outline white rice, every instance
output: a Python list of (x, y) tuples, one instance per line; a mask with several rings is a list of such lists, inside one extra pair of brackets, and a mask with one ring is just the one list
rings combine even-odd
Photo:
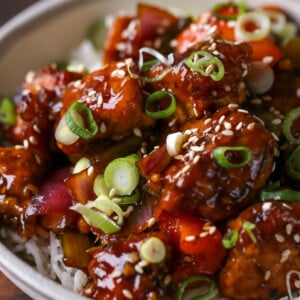
[(28, 239), (20, 237), (16, 232), (8, 228), (0, 228), (0, 235), (1, 238), (13, 253), (23, 258), (35, 268), (38, 272), (51, 279), (59, 282), (66, 288), (80, 294), (87, 282), (88, 278), (84, 272), (78, 269), (65, 266), (63, 262), (63, 252), (60, 241), (53, 232), (49, 233), (43, 230), (39, 230), (38, 234)]

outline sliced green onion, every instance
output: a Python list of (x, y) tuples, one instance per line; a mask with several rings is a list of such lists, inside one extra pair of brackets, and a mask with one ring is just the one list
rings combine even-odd
[(105, 182), (109, 189), (115, 189), (117, 195), (126, 196), (131, 195), (138, 185), (139, 181), (139, 173), (138, 169), (135, 164), (135, 160), (130, 157), (128, 158), (124, 157), (122, 158), (118, 158), (110, 162), (105, 169), (104, 174), (104, 178)]
[(158, 59), (155, 59), (151, 60), (144, 62), (141, 68), (141, 70), (142, 72), (151, 69), (151, 67), (152, 67), (159, 63), (159, 60)]
[(186, 65), (193, 71), (200, 73), (203, 76), (207, 77), (211, 77), (214, 81), (218, 81), (222, 79), (223, 78), (225, 73), (224, 66), (221, 60), (210, 53), (206, 51), (201, 50), (193, 53), (188, 57), (186, 61)]
[(223, 236), (222, 243), (225, 249), (229, 249), (233, 248), (236, 244), (239, 237), (238, 231), (233, 229), (234, 230), (230, 230)]
[(103, 175), (97, 175), (94, 181), (93, 188), (94, 193), (98, 196), (103, 195), (108, 196), (109, 192), (110, 191), (105, 182), (104, 177)]
[(281, 35), (285, 27), (286, 23), (286, 17), (283, 13), (275, 11), (262, 11), (270, 18), (271, 24), (271, 31), (275, 33), (276, 34)]
[(286, 170), (289, 176), (294, 179), (299, 180), (300, 178), (300, 145), (298, 145), (293, 151), (288, 159), (286, 163)]
[(12, 100), (12, 99), (6, 97), (2, 99), (1, 98), (0, 107), (0, 122), (6, 125), (11, 125), (15, 124), (16, 120), (16, 117), (14, 109), (14, 104)]
[[(91, 110), (82, 103), (78, 102), (74, 102), (70, 107), (67, 112), (65, 116), (65, 121), (68, 128), (75, 134), (84, 139), (88, 139), (92, 138), (97, 134), (98, 130), (98, 126), (93, 117)], [(81, 113), (85, 115), (88, 128), (86, 128), (76, 120), (79, 118), (75, 116)]]
[[(252, 158), (252, 153), (250, 148), (241, 146), (221, 146), (214, 149), (213, 154), (214, 159), (219, 166), (225, 168), (237, 168), (246, 166), (251, 160)], [(226, 156), (227, 151), (237, 152), (242, 155), (242, 160), (238, 163), (233, 163), (228, 160)]]
[[(265, 13), (257, 11), (252, 11), (239, 16), (236, 22), (235, 31), (235, 35), (237, 40), (248, 41), (246, 42), (253, 41), (257, 41), (262, 39), (268, 36), (271, 30), (271, 22), (269, 17)], [(246, 27), (251, 27), (255, 26), (255, 30), (250, 30)]]
[(108, 216), (110, 216), (114, 213), (116, 213), (118, 217), (118, 221), (117, 223), (118, 225), (122, 225), (123, 224), (124, 214), (122, 210), (118, 204), (112, 201), (107, 197), (103, 195), (100, 195), (96, 200), (88, 202), (85, 206), (89, 208), (94, 208), (104, 213)]
[(78, 203), (71, 207), (71, 209), (81, 214), (83, 218), (89, 225), (93, 227), (101, 230), (106, 234), (111, 234), (117, 232), (121, 230), (121, 227), (117, 224), (105, 214), (98, 211), (93, 210), (93, 209), (79, 203)]
[[(66, 126), (65, 116), (61, 118), (56, 128), (55, 133), (55, 139), (59, 142), (65, 145), (71, 145), (75, 143), (79, 138), (79, 136), (71, 131), (67, 125)], [(76, 118), (76, 122), (82, 126), (84, 122), (80, 114), (77, 113), (72, 116), (75, 118)]]
[(154, 264), (162, 262), (165, 259), (166, 255), (166, 247), (163, 241), (157, 237), (150, 237), (141, 245), (140, 252), (141, 257), (147, 262), (150, 263)]
[(188, 278), (179, 284), (179, 286), (176, 297), (176, 300), (183, 300), (184, 298), (184, 294), (188, 286), (196, 282), (201, 282), (203, 281), (209, 283), (208, 289), (202, 294), (197, 295), (197, 296), (192, 298), (191, 300), (202, 300), (209, 299), (215, 289), (215, 284), (214, 280), (208, 277), (200, 275), (196, 275)]
[[(213, 6), (212, 11), (215, 16), (219, 19), (224, 20), (236, 20), (238, 16), (244, 13), (245, 13), (247, 8), (245, 3), (241, 1), (237, 3), (235, 2), (230, 2), (220, 3)], [(233, 9), (237, 10), (237, 12), (236, 14), (232, 14), (228, 13), (228, 10), (235, 10)], [(222, 13), (222, 11), (227, 11), (227, 13)]]
[[(163, 119), (168, 117), (174, 113), (176, 109), (176, 100), (173, 94), (167, 91), (161, 90), (153, 93), (147, 98), (145, 106), (145, 112), (149, 117), (157, 119)], [(167, 108), (160, 110), (156, 111), (152, 111), (149, 109), (152, 104), (164, 98), (170, 98), (171, 101), (169, 106)]]
[(291, 190), (286, 190), (268, 191), (264, 190), (260, 192), (260, 197), (261, 201), (277, 200), (280, 201), (293, 201), (300, 202), (300, 193), (299, 191)]
[(297, 107), (297, 108), (290, 110), (286, 115), (283, 121), (282, 126), (283, 133), (287, 140), (291, 143), (299, 144), (300, 142), (300, 135), (299, 133), (299, 137), (295, 137), (292, 132), (293, 123), (294, 123), (296, 119), (300, 118), (300, 107)]
[(138, 189), (135, 189), (135, 190), (131, 195), (127, 196), (123, 196), (119, 198), (118, 204), (121, 205), (128, 205), (135, 204), (139, 201), (140, 197), (140, 193)]
[(257, 242), (256, 236), (254, 235), (253, 231), (256, 227), (256, 225), (255, 224), (248, 221), (244, 221), (246, 222), (243, 222), (242, 226), (243, 228), (247, 233), (253, 242), (254, 243), (256, 244)]
[(75, 174), (79, 173), (88, 168), (91, 166), (91, 163), (89, 159), (85, 157), (82, 157), (75, 165), (73, 169), (73, 172), (71, 173)]

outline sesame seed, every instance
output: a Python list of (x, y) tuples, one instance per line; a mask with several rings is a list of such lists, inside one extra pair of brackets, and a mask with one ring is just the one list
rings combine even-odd
[(278, 118), (273, 120), (272, 119), (272, 124), (275, 125), (280, 125), (282, 122), (282, 120)]
[(219, 119), (218, 123), (221, 124), (222, 124), (225, 119), (225, 115), (222, 115)]
[(122, 293), (124, 296), (125, 297), (129, 299), (133, 299), (133, 296), (131, 292), (127, 289), (123, 289), (122, 292)]
[(31, 144), (36, 145), (37, 144), (37, 140), (34, 136), (30, 136), (29, 139), (28, 139)]
[(294, 234), (293, 238), (296, 243), (300, 243), (300, 235), (298, 234)]
[(239, 108), (238, 107), (238, 105), (234, 103), (230, 103), (229, 105), (228, 103), (228, 108), (231, 109)]
[(292, 224), (287, 224), (286, 227), (286, 233), (289, 235), (291, 235), (293, 227)]
[(300, 289), (300, 280), (295, 280), (294, 284), (297, 289)]
[(276, 233), (275, 236), (276, 241), (280, 243), (283, 243), (285, 240), (284, 236), (280, 234)]
[(148, 220), (147, 224), (148, 228), (152, 227), (156, 222), (156, 219), (153, 217), (152, 217)]
[(204, 122), (204, 125), (208, 125), (212, 120), (211, 118), (207, 118)]
[(224, 89), (226, 92), (230, 92), (231, 90), (231, 89), (230, 85), (226, 85), (225, 84)]
[(121, 42), (119, 43), (117, 43), (115, 47), (116, 50), (121, 51), (125, 51), (126, 49), (126, 44)]
[(41, 160), (39, 156), (36, 154), (34, 155), (36, 162), (40, 165), (41, 164)]
[(217, 91), (215, 90), (214, 89), (211, 93), (211, 94), (213, 97), (217, 97)]
[(210, 226), (208, 231), (209, 235), (211, 235), (215, 233), (216, 231), (216, 227), (214, 226)]
[(141, 129), (137, 128), (134, 128), (133, 131), (134, 135), (138, 137), (142, 137), (142, 133)]
[(224, 122), (224, 125), (225, 129), (229, 129), (228, 130), (232, 129), (232, 124), (228, 122)]
[(204, 237), (208, 236), (209, 233), (206, 231), (202, 232), (199, 234), (200, 239), (201, 238), (205, 238)]
[(111, 275), (112, 277), (113, 278), (117, 278), (121, 276), (122, 274), (123, 273), (119, 270), (114, 271)]
[(200, 152), (204, 150), (204, 145), (200, 145), (202, 146), (191, 146), (190, 148), (191, 150), (196, 152)]
[(206, 128), (203, 132), (203, 134), (205, 134), (211, 131), (212, 127), (210, 127)]
[(265, 56), (262, 60), (262, 61), (264, 64), (268, 64), (272, 62), (274, 58), (271, 56)]
[(22, 145), (15, 145), (14, 148), (18, 150), (23, 149), (24, 149), (24, 146)]
[(87, 170), (87, 174), (88, 176), (92, 175), (94, 171), (94, 167), (92, 166), (90, 166)]
[(27, 139), (24, 139), (23, 144), (24, 148), (27, 149), (28, 149), (29, 145), (29, 143)]
[(196, 237), (192, 235), (191, 236), (187, 236), (185, 237), (185, 241), (190, 242), (197, 240), (196, 239)]
[(103, 121), (100, 125), (100, 132), (103, 134), (106, 132), (107, 128), (105, 123)]
[(291, 254), (291, 250), (289, 249), (284, 250), (281, 254), (280, 264), (281, 263), (282, 263), (288, 260), (289, 255)]
[(238, 112), (248, 114), (248, 111), (244, 109), (238, 109)]
[(37, 133), (41, 133), (41, 131), (37, 124), (34, 124), (33, 126), (33, 130)]
[(247, 126), (247, 130), (251, 130), (255, 127), (255, 123), (253, 121), (251, 124), (250, 122)]
[(300, 98), (300, 88), (297, 88), (296, 93), (296, 97)]
[(271, 271), (270, 270), (266, 271), (264, 278), (266, 282), (267, 281), (269, 280), (271, 275)]
[(169, 285), (171, 283), (172, 279), (170, 275), (167, 275), (164, 279), (164, 285)]
[(236, 125), (235, 130), (238, 130), (236, 131), (240, 130), (242, 128), (243, 124), (244, 123), (240, 122)]
[(271, 133), (275, 140), (278, 141), (279, 141), (279, 139), (276, 134), (272, 132), (273, 133)]
[(103, 97), (101, 93), (98, 95), (97, 102), (97, 106), (100, 107), (103, 102)]
[(81, 84), (81, 80), (76, 80), (78, 81), (75, 81), (72, 83), (75, 88), (78, 88)]
[(35, 72), (34, 71), (30, 71), (25, 75), (25, 79), (26, 83), (32, 83), (34, 79), (35, 75)]
[(143, 274), (144, 272), (143, 268), (138, 264), (137, 263), (134, 267), (135, 271), (140, 274)]
[(113, 188), (109, 191), (109, 195), (107, 195), (111, 198), (115, 196), (116, 196), (117, 192), (118, 191), (114, 188)]
[(127, 74), (126, 73), (124, 70), (120, 69), (118, 69), (114, 70), (111, 74), (111, 76), (115, 77), (113, 76), (119, 77), (123, 77)]
[(250, 101), (252, 103), (250, 104), (257, 105), (261, 105), (262, 104), (262, 100), (259, 98), (255, 98)]
[(96, 94), (97, 92), (94, 90), (92, 90), (88, 92), (88, 96), (92, 96)]
[(234, 134), (233, 131), (229, 130), (223, 130), (222, 133), (223, 135), (228, 136), (232, 136)]
[(198, 163), (200, 159), (200, 155), (198, 155), (194, 157), (193, 162), (195, 164), (197, 164)]
[(168, 124), (169, 128), (170, 127), (174, 126), (177, 120), (177, 118), (173, 118)]

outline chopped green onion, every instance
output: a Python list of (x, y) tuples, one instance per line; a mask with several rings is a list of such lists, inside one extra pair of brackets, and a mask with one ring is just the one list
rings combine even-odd
[(291, 178), (299, 180), (300, 178), (300, 145), (298, 145), (293, 151), (288, 159), (286, 163), (286, 170), (288, 174)]
[(126, 196), (131, 195), (138, 185), (139, 181), (139, 173), (138, 169), (135, 164), (135, 161), (130, 155), (129, 158), (125, 157), (116, 159), (110, 162), (105, 169), (104, 174), (104, 178), (105, 182), (109, 189), (115, 189), (117, 195)]
[(208, 277), (200, 275), (196, 275), (188, 278), (179, 284), (179, 286), (176, 297), (176, 300), (183, 300), (184, 298), (184, 294), (188, 286), (196, 282), (201, 282), (203, 281), (209, 283), (208, 289), (202, 294), (196, 296), (191, 299), (192, 300), (202, 300), (209, 299), (215, 289), (215, 284), (214, 280)]
[(256, 226), (255, 224), (248, 221), (244, 221), (246, 222), (243, 222), (242, 226), (243, 228), (247, 233), (253, 242), (254, 243), (256, 244), (257, 242), (256, 236), (254, 235), (253, 230), (254, 228), (255, 230)]
[(139, 201), (140, 197), (140, 193), (138, 189), (137, 189), (129, 196), (124, 196), (120, 197), (119, 201), (118, 202), (119, 205), (128, 205), (135, 204)]
[[(145, 111), (148, 116), (157, 119), (163, 119), (168, 117), (174, 113), (176, 109), (176, 100), (173, 94), (167, 91), (161, 90), (162, 91), (157, 91), (153, 93), (147, 98), (145, 107)], [(166, 97), (170, 98), (171, 102), (170, 105), (166, 108), (161, 110), (155, 111), (148, 110), (153, 103), (157, 102), (162, 99), (166, 98)]]
[[(224, 20), (236, 20), (238, 16), (246, 12), (246, 4), (243, 2), (235, 3), (237, 2), (227, 2), (223, 3), (220, 3), (213, 6), (212, 11), (215, 16), (219, 19)], [(234, 14), (232, 13), (236, 11), (238, 11)]]
[(71, 173), (75, 174), (79, 173), (88, 168), (91, 166), (91, 163), (89, 159), (85, 157), (82, 157), (75, 165), (73, 169), (73, 172)]
[[(75, 143), (79, 138), (79, 136), (78, 135), (73, 133), (66, 124), (65, 117), (64, 115), (60, 120), (56, 128), (55, 133), (55, 139), (59, 142), (65, 145), (71, 145)], [(76, 122), (82, 126), (83, 126), (83, 120), (80, 114), (77, 113), (72, 116), (75, 118), (76, 118)]]
[(120, 231), (121, 227), (117, 224), (105, 214), (98, 211), (93, 210), (93, 209), (79, 203), (77, 203), (71, 207), (71, 209), (81, 214), (83, 218), (88, 224), (89, 225), (93, 227), (101, 230), (106, 234), (111, 234)]
[(118, 217), (118, 221), (117, 223), (118, 225), (122, 225), (123, 224), (123, 220), (124, 214), (122, 210), (118, 204), (112, 201), (107, 197), (103, 195), (100, 195), (96, 200), (88, 202), (85, 206), (89, 208), (95, 208), (100, 211), (104, 213), (108, 216), (110, 216), (114, 213), (116, 213)]
[(142, 73), (144, 71), (150, 70), (149, 69), (159, 63), (159, 60), (158, 59), (155, 59), (151, 60), (144, 62), (141, 68)]
[[(250, 41), (257, 41), (262, 39), (268, 36), (271, 30), (271, 22), (269, 17), (265, 13), (257, 11), (252, 11), (239, 16), (236, 22), (235, 31), (235, 35), (237, 40), (245, 41), (249, 42)], [(248, 30), (248, 27), (251, 28), (251, 30)], [(255, 27), (253, 31), (252, 29), (253, 27)]]
[(264, 190), (260, 192), (260, 199), (263, 201), (275, 200), (282, 201), (293, 201), (300, 202), (300, 193), (299, 191), (291, 190), (286, 190), (268, 191)]
[[(214, 159), (219, 166), (225, 168), (237, 168), (246, 166), (251, 160), (252, 158), (252, 153), (250, 148), (241, 146), (221, 146), (214, 149), (213, 154)], [(226, 156), (227, 151), (237, 152), (242, 155), (242, 160), (238, 163), (233, 163), (228, 160)]]
[(300, 135), (297, 137), (295, 137), (292, 131), (293, 123), (294, 123), (296, 119), (300, 118), (300, 107), (297, 107), (297, 108), (290, 110), (286, 115), (283, 121), (282, 126), (283, 133), (287, 140), (292, 143), (299, 144), (300, 142)]
[(14, 109), (14, 104), (12, 100), (12, 99), (6, 97), (2, 99), (1, 98), (0, 107), (0, 122), (6, 125), (11, 125), (15, 124), (16, 120), (16, 117)]
[[(98, 126), (93, 117), (93, 115), (90, 109), (82, 103), (78, 102), (74, 102), (70, 107), (67, 112), (65, 116), (65, 121), (68, 128), (75, 134), (84, 139), (88, 139), (92, 138), (97, 134), (98, 130)], [(86, 120), (88, 124), (88, 128), (83, 127), (76, 119), (77, 119), (76, 114), (78, 114), (78, 111), (86, 116)]]
[(162, 262), (165, 259), (166, 255), (166, 247), (163, 241), (157, 237), (151, 236), (153, 237), (148, 238), (141, 246), (140, 250), (140, 254), (141, 256), (146, 262), (154, 264)]
[(94, 193), (98, 196), (103, 195), (108, 196), (109, 192), (109, 188), (107, 186), (105, 182), (104, 177), (103, 175), (98, 175), (95, 179), (94, 181), (93, 188)]
[(234, 230), (230, 230), (223, 236), (222, 243), (225, 249), (229, 249), (233, 248), (236, 244), (239, 237), (237, 230), (232, 229)]
[(210, 53), (206, 51), (201, 50), (193, 53), (188, 57), (186, 61), (186, 65), (193, 71), (200, 73), (203, 76), (207, 77), (211, 77), (214, 81), (218, 81), (222, 79), (223, 78), (225, 73), (224, 66), (221, 60)]

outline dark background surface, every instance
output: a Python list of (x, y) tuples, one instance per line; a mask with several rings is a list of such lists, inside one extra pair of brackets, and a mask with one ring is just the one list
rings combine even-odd
[[(24, 9), (35, 2), (38, 2), (35, 0), (0, 0), (0, 26), (20, 11)], [(30, 300), (31, 298), (26, 295), (21, 291), (10, 281), (0, 272), (0, 300)]]

